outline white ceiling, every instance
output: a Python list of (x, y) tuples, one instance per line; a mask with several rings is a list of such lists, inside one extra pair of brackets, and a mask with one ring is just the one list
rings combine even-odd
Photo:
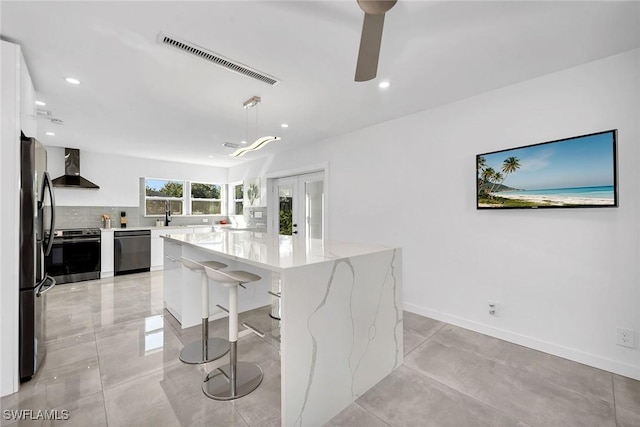
[[(407, 1), (402, 0), (386, 15), (378, 79), (363, 83), (353, 82), (363, 14), (354, 0), (334, 1), (233, 1), (59, 2), (1, 1), (1, 38), (21, 44), (39, 99), (45, 101), (53, 116), (65, 122), (61, 127), (39, 118), (38, 136), (45, 144), (142, 157), (223, 166), (228, 166), (324, 139), (635, 48), (640, 47), (640, 2)], [(156, 39), (160, 31), (191, 42), (283, 80), (272, 87), (157, 43)], [(234, 150), (222, 146), (222, 142), (240, 142), (249, 131), (250, 143), (259, 136), (274, 134), (284, 139), (237, 160), (227, 155)], [(253, 95), (261, 96), (256, 130), (255, 109), (249, 111), (249, 127), (242, 103)], [(63, 80), (70, 75), (83, 82), (73, 87)], [(389, 80), (392, 86), (384, 91), (377, 87), (380, 80)], [(44, 134), (49, 130), (56, 132), (54, 138)], [(289, 129), (281, 129), (280, 123), (289, 123)]]

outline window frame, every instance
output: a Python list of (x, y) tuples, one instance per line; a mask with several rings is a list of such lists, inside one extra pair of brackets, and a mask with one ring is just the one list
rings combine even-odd
[[(188, 181), (188, 185), (189, 193), (188, 191), (189, 214), (191, 216), (195, 216), (199, 217), (204, 216), (221, 216), (225, 215), (224, 191), (225, 185), (219, 183)], [(218, 186), (220, 194), (218, 199), (212, 198), (196, 198), (192, 197), (192, 192), (191, 192), (193, 184), (200, 184), (207, 185)], [(193, 201), (215, 202), (220, 202), (220, 213), (216, 214), (193, 214)]]
[[(229, 200), (230, 204), (229, 215), (244, 215), (244, 181), (238, 181), (229, 184), (230, 188), (229, 193)], [(241, 198), (236, 198), (236, 187), (241, 186), (243, 187), (242, 194)], [(236, 210), (236, 203), (242, 202), (243, 212), (238, 213)]]
[[(186, 196), (187, 181), (178, 179), (144, 177), (143, 180), (144, 189), (143, 187), (144, 195), (144, 217), (163, 217), (165, 214), (147, 214), (147, 200), (174, 201), (178, 201), (182, 202), (183, 212), (181, 215), (174, 215), (177, 216), (186, 216), (186, 211), (187, 207), (185, 194)], [(148, 196), (146, 192), (147, 180), (165, 181), (168, 182), (182, 183), (182, 193), (183, 193), (181, 198), (176, 197), (154, 196)]]
[[(143, 214), (144, 217), (154, 217), (159, 218), (164, 217), (164, 214), (147, 214), (147, 200), (159, 200), (178, 201), (182, 202), (183, 209), (183, 213), (179, 215), (171, 213), (174, 217), (185, 217), (192, 216), (196, 217), (213, 216), (228, 216), (226, 198), (226, 189), (227, 185), (222, 183), (196, 181), (192, 180), (164, 178), (142, 177), (141, 181), (143, 198), (142, 202), (144, 211)], [(182, 183), (183, 193), (182, 198), (153, 196), (147, 196), (146, 191), (146, 184), (148, 180), (164, 181)], [(220, 189), (220, 199), (191, 198), (191, 192), (192, 184), (202, 184), (218, 186)], [(220, 213), (216, 214), (193, 214), (192, 201), (220, 201)]]

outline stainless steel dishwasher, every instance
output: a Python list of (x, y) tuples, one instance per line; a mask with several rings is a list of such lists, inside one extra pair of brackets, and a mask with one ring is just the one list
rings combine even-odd
[(114, 236), (114, 267), (115, 275), (128, 274), (132, 273), (150, 271), (151, 247), (151, 234), (149, 230), (137, 230), (135, 231), (115, 231)]

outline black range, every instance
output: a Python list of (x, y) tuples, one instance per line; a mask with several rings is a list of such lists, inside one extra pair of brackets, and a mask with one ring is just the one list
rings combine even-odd
[(72, 229), (55, 230), (52, 248), (50, 253), (45, 260), (47, 272), (56, 279), (57, 284), (67, 283), (100, 278), (101, 262), (101, 233), (99, 228), (79, 228)]

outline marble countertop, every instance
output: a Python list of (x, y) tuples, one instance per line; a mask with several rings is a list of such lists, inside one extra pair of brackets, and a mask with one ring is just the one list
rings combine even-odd
[(189, 228), (214, 228), (222, 230), (248, 230), (255, 231), (255, 228), (243, 227), (235, 227), (231, 225), (227, 224), (222, 225), (220, 224), (204, 224), (190, 225), (184, 225), (154, 226), (139, 226), (122, 228), (118, 227), (104, 228), (100, 228), (101, 231), (126, 231), (149, 230), (164, 230), (177, 229), (177, 230)]
[[(129, 226), (125, 228), (116, 227), (106, 228), (100, 228), (101, 231), (126, 231), (149, 230), (172, 229), (179, 229), (190, 228), (186, 226), (164, 226), (160, 227), (154, 226), (143, 226), (129, 227)], [(212, 226), (207, 226), (210, 227)]]
[(180, 234), (163, 236), (166, 240), (189, 246), (227, 258), (275, 271), (280, 271), (290, 268), (390, 250), (391, 248), (379, 245), (316, 239), (306, 239), (302, 237), (283, 236), (251, 231), (230, 231), (202, 233), (184, 235)]

